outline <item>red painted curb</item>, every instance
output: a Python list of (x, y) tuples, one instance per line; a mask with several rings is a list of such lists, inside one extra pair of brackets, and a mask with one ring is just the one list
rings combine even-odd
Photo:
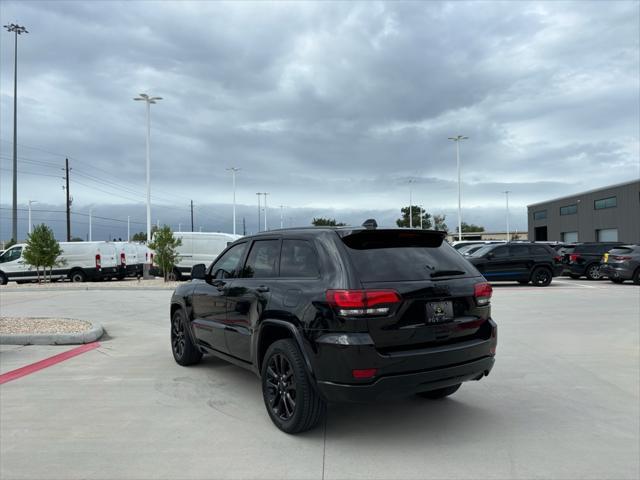
[(22, 377), (54, 365), (71, 358), (86, 352), (100, 347), (100, 342), (91, 342), (61, 353), (45, 359), (0, 375), (0, 385)]

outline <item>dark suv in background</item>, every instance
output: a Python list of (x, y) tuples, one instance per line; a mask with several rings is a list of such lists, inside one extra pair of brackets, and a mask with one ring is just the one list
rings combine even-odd
[(413, 394), (433, 399), (451, 396), (465, 381), (482, 379), (493, 368), (498, 330), (490, 315), (491, 287), (475, 268), (443, 240), (445, 233), (402, 229), (376, 229), (373, 221), (368, 228), (317, 228), (280, 230), (244, 237), (227, 248), (205, 272), (204, 264), (193, 267), (191, 282), (177, 287), (171, 301), (171, 342), (174, 358), (181, 366), (197, 363), (206, 352), (253, 371), (261, 378), (265, 407), (275, 426), (290, 434), (315, 427), (325, 414), (327, 402), (364, 401)]
[(600, 270), (600, 265), (603, 255), (612, 249), (623, 244), (620, 242), (591, 242), (589, 243), (581, 243), (576, 245), (572, 252), (568, 255), (569, 259), (568, 264), (569, 270), (569, 274), (571, 278), (577, 279), (583, 276), (590, 280), (599, 280), (604, 276)]
[(532, 283), (537, 286), (548, 286), (551, 282), (553, 277), (561, 274), (563, 269), (560, 255), (550, 245), (522, 242), (503, 244), (495, 244), (484, 246), (465, 258), (475, 266), (484, 276), (488, 281), (516, 281), (522, 284)]

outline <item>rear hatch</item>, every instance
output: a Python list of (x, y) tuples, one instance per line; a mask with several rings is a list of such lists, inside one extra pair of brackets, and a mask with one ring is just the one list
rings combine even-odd
[(490, 287), (478, 271), (444, 240), (444, 232), (405, 230), (365, 230), (347, 233), (342, 239), (359, 282), (358, 288), (366, 292), (396, 291), (400, 298), (389, 307), (388, 314), (379, 316), (367, 316), (368, 329), (377, 349), (383, 353), (433, 347), (466, 341), (475, 338), (488, 339), (491, 334), (491, 328), (487, 321), (490, 315), (489, 299), (480, 297), (490, 297)]

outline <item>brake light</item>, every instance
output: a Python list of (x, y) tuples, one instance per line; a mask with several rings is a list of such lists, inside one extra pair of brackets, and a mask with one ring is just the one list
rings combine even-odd
[(377, 372), (377, 369), (373, 368), (369, 369), (356, 369), (352, 370), (352, 374), (353, 378), (358, 379), (368, 379), (374, 377)]
[(479, 283), (474, 286), (474, 295), (477, 304), (481, 306), (489, 304), (492, 294), (493, 289), (491, 285), (486, 282), (482, 282), (484, 283)]
[(576, 263), (581, 257), (581, 255), (579, 254), (570, 254), (569, 257), (569, 261), (572, 263)]
[(95, 263), (96, 269), (101, 269), (101, 256), (100, 254), (96, 254), (95, 257)]
[(126, 257), (125, 253), (121, 252), (120, 256), (120, 260), (122, 265), (126, 266)]
[(559, 263), (561, 263), (562, 259), (562, 257), (558, 255), (556, 255), (555, 257), (554, 255), (554, 260)]
[(150, 255), (150, 262), (153, 266), (154, 260), (154, 255), (152, 252)]
[(385, 315), (389, 313), (391, 305), (399, 303), (401, 299), (400, 295), (394, 290), (327, 290), (326, 295), (327, 302), (332, 306), (337, 308), (338, 315), (347, 316), (372, 315)]

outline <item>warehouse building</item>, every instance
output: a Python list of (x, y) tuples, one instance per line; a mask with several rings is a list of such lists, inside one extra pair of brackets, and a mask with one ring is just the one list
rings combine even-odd
[(540, 241), (587, 242), (600, 241), (617, 241), (640, 244), (640, 180), (627, 182), (539, 203), (528, 205), (528, 229), (529, 239)]

